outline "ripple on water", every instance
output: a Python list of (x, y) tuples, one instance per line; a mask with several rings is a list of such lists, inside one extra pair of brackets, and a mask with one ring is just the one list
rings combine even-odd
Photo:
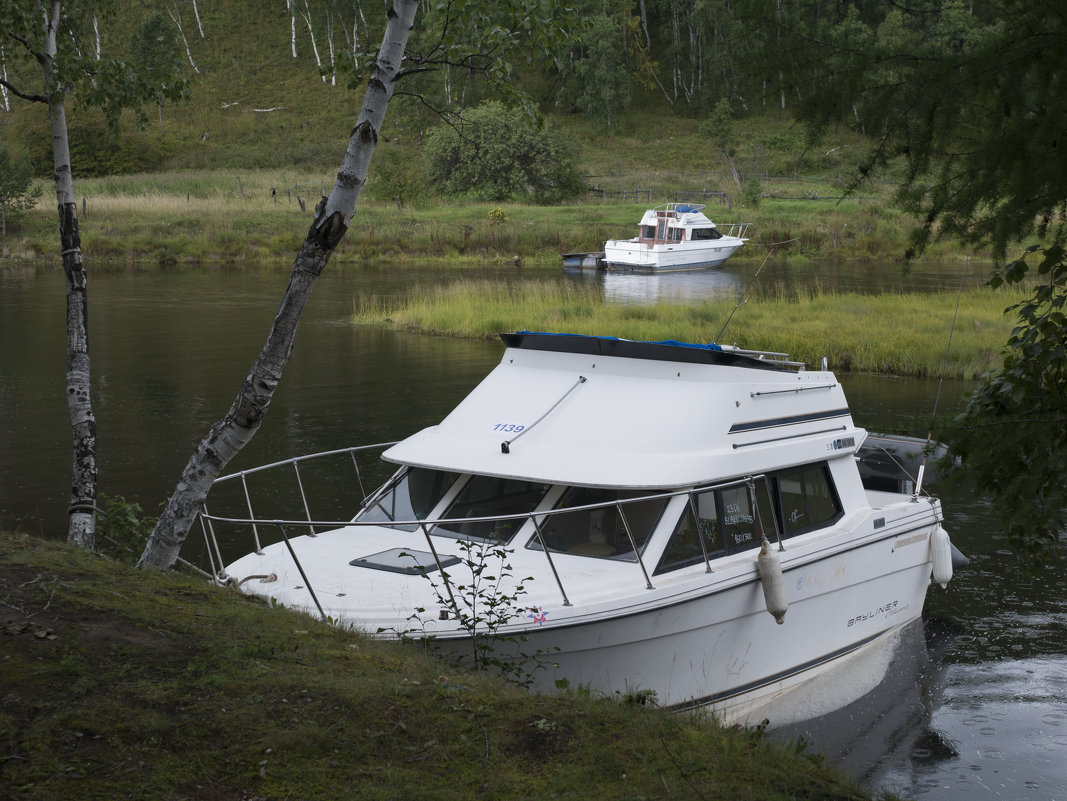
[(1030, 801), (1062, 801), (1067, 783), (1067, 759), (1063, 759), (1067, 743), (1067, 700), (1063, 691), (1067, 678), (1067, 656), (1045, 656), (1024, 660), (999, 662), (995, 671), (987, 665), (953, 665), (946, 669), (944, 695), (928, 726), (932, 731), (952, 732), (948, 738), (959, 756), (932, 761), (916, 751), (911, 754), (911, 783), (903, 794), (945, 801), (972, 801), (975, 794), (998, 799), (1026, 799)]

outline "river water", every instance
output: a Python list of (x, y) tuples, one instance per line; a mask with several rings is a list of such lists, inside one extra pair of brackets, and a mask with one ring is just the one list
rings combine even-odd
[[(972, 564), (945, 589), (931, 587), (923, 626), (907, 632), (883, 664), (872, 664), (862, 678), (884, 679), (855, 702), (829, 712), (848, 694), (842, 684), (807, 689), (814, 719), (778, 736), (799, 736), (875, 789), (886, 789), (908, 797), (969, 801), (979, 798), (1048, 800), (1067, 798), (1067, 580), (1053, 567), (1023, 579), (983, 500), (962, 488), (943, 496), (948, 531)], [(138, 500), (150, 513), (156, 510), (207, 427), (225, 412), (267, 332), (288, 275), (284, 270), (228, 267), (97, 270), (90, 279), (90, 320), (94, 402), (99, 428), (100, 490)], [(459, 341), (351, 325), (346, 318), (360, 297), (397, 295), (410, 287), (477, 276), (516, 282), (544, 279), (591, 282), (601, 287), (607, 303), (642, 303), (738, 294), (750, 287), (758, 264), (738, 262), (721, 271), (672, 276), (594, 275), (561, 276), (557, 271), (331, 266), (314, 292), (289, 367), (261, 431), (231, 468), (240, 469), (298, 454), (398, 438), (439, 420), (501, 357), (500, 343)], [(0, 527), (62, 537), (70, 478), (70, 431), (64, 399), (65, 305), (62, 271), (43, 267), (0, 268)], [(813, 288), (867, 291), (946, 291), (983, 281), (983, 264), (915, 265), (906, 274), (898, 264), (834, 265), (768, 263), (759, 278), (756, 292)], [(856, 422), (874, 431), (924, 434), (938, 390), (937, 381), (843, 376)], [(939, 416), (958, 411), (969, 385), (947, 381), (939, 403)]]

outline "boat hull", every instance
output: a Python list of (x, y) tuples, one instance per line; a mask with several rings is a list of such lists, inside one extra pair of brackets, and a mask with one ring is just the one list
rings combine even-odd
[(603, 262), (608, 269), (648, 270), (658, 272), (713, 269), (719, 267), (743, 244), (743, 240), (737, 239), (731, 243), (725, 236), (710, 245), (683, 243), (650, 245), (634, 240), (610, 240), (605, 243)]
[[(623, 695), (653, 692), (657, 703), (677, 709), (706, 708), (726, 723), (757, 724), (775, 698), (822, 673), (827, 668), (858, 655), (920, 615), (932, 572), (925, 537), (914, 538), (909, 547), (895, 547), (905, 536), (896, 535), (818, 559), (807, 559), (784, 571), (789, 607), (782, 626), (767, 612), (761, 584), (754, 576), (721, 589), (711, 573), (706, 592), (634, 613), (617, 612), (613, 617), (586, 622), (524, 631), (520, 649), (525, 654), (536, 654), (542, 668), (532, 672), (533, 687), (551, 691), (563, 679), (569, 687), (587, 687), (606, 694)], [(438, 640), (439, 647), (462, 657), (470, 642)]]

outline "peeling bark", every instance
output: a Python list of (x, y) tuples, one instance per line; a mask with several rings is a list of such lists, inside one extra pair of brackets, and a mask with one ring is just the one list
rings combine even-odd
[(63, 90), (55, 85), (53, 67), (57, 51), (57, 32), (61, 9), (60, 0), (52, 0), (50, 12), (45, 15), (45, 47), (39, 58), (44, 73), (45, 93), (49, 100), (49, 117), (53, 148), (54, 179), (59, 219), (62, 261), (67, 287), (67, 357), (66, 390), (73, 439), (71, 500), (69, 508), (68, 543), (92, 549), (95, 541), (95, 510), (97, 477), (96, 448), (96, 425), (91, 402), (88, 327), (87, 276), (82, 259), (76, 204), (73, 188)]
[(165, 570), (173, 565), (215, 479), (258, 430), (290, 355), (300, 318), (316, 281), (349, 226), (393, 92), (419, 0), (394, 0), (379, 55), (333, 191), (316, 208), (315, 218), (295, 260), (290, 279), (266, 343), (251, 368), (227, 414), (211, 428), (190, 459), (140, 558), (139, 566)]

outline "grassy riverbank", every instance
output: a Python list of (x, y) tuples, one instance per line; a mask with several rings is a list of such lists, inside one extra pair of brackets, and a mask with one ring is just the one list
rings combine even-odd
[[(939, 376), (956, 308), (956, 294), (893, 294), (871, 295), (819, 292), (809, 295), (749, 299), (733, 316), (719, 342), (747, 348), (788, 352), (793, 358), (816, 366), (824, 355), (834, 370), (913, 376)], [(671, 339), (695, 342), (714, 341), (735, 308), (736, 300), (716, 299), (695, 303), (659, 303), (653, 306), (605, 305), (597, 288), (578, 284), (537, 283), (506, 286), (491, 282), (461, 281), (450, 285), (416, 290), (399, 303), (364, 300), (354, 314), (356, 322), (388, 325), (429, 334), (484, 339), (501, 332), (522, 329), (602, 335), (653, 341)], [(1018, 291), (977, 289), (963, 292), (945, 369), (946, 377), (973, 379), (1000, 362), (999, 354), (1013, 323), (1002, 311), (1022, 296)]]
[[(145, 175), (83, 180), (78, 183), (80, 225), (85, 256), (90, 266), (98, 261), (152, 264), (241, 262), (245, 261), (291, 263), (310, 224), (312, 210), (323, 188), (331, 188), (328, 177), (265, 171)], [(352, 225), (333, 258), (345, 264), (375, 261), (513, 261), (556, 266), (562, 252), (601, 250), (606, 239), (633, 235), (647, 202), (589, 201), (560, 206), (447, 202), (431, 198), (402, 205), (369, 197), (359, 204)], [(708, 214), (719, 223), (752, 222), (751, 241), (734, 259), (761, 259), (772, 244), (783, 255), (853, 260), (898, 258), (907, 250), (911, 220), (882, 201), (812, 201), (771, 198), (749, 208), (709, 205)], [(58, 261), (55, 210), (49, 202), (22, 216), (2, 244), (3, 260)], [(939, 244), (928, 255), (956, 259), (962, 252), (950, 244)], [(654, 196), (652, 203), (666, 202), (668, 195)]]
[(756, 732), (723, 730), (695, 716), (675, 716), (647, 706), (581, 692), (555, 697), (533, 695), (485, 674), (464, 673), (431, 658), (417, 648), (377, 642), (182, 575), (138, 571), (62, 545), (19, 535), (0, 534), (0, 675), (5, 699), (0, 711), (0, 786), (13, 801), (122, 798), (155, 800), (401, 798), (448, 799), (550, 798), (611, 799), (864, 799), (870, 796), (817, 761), (767, 742)]

